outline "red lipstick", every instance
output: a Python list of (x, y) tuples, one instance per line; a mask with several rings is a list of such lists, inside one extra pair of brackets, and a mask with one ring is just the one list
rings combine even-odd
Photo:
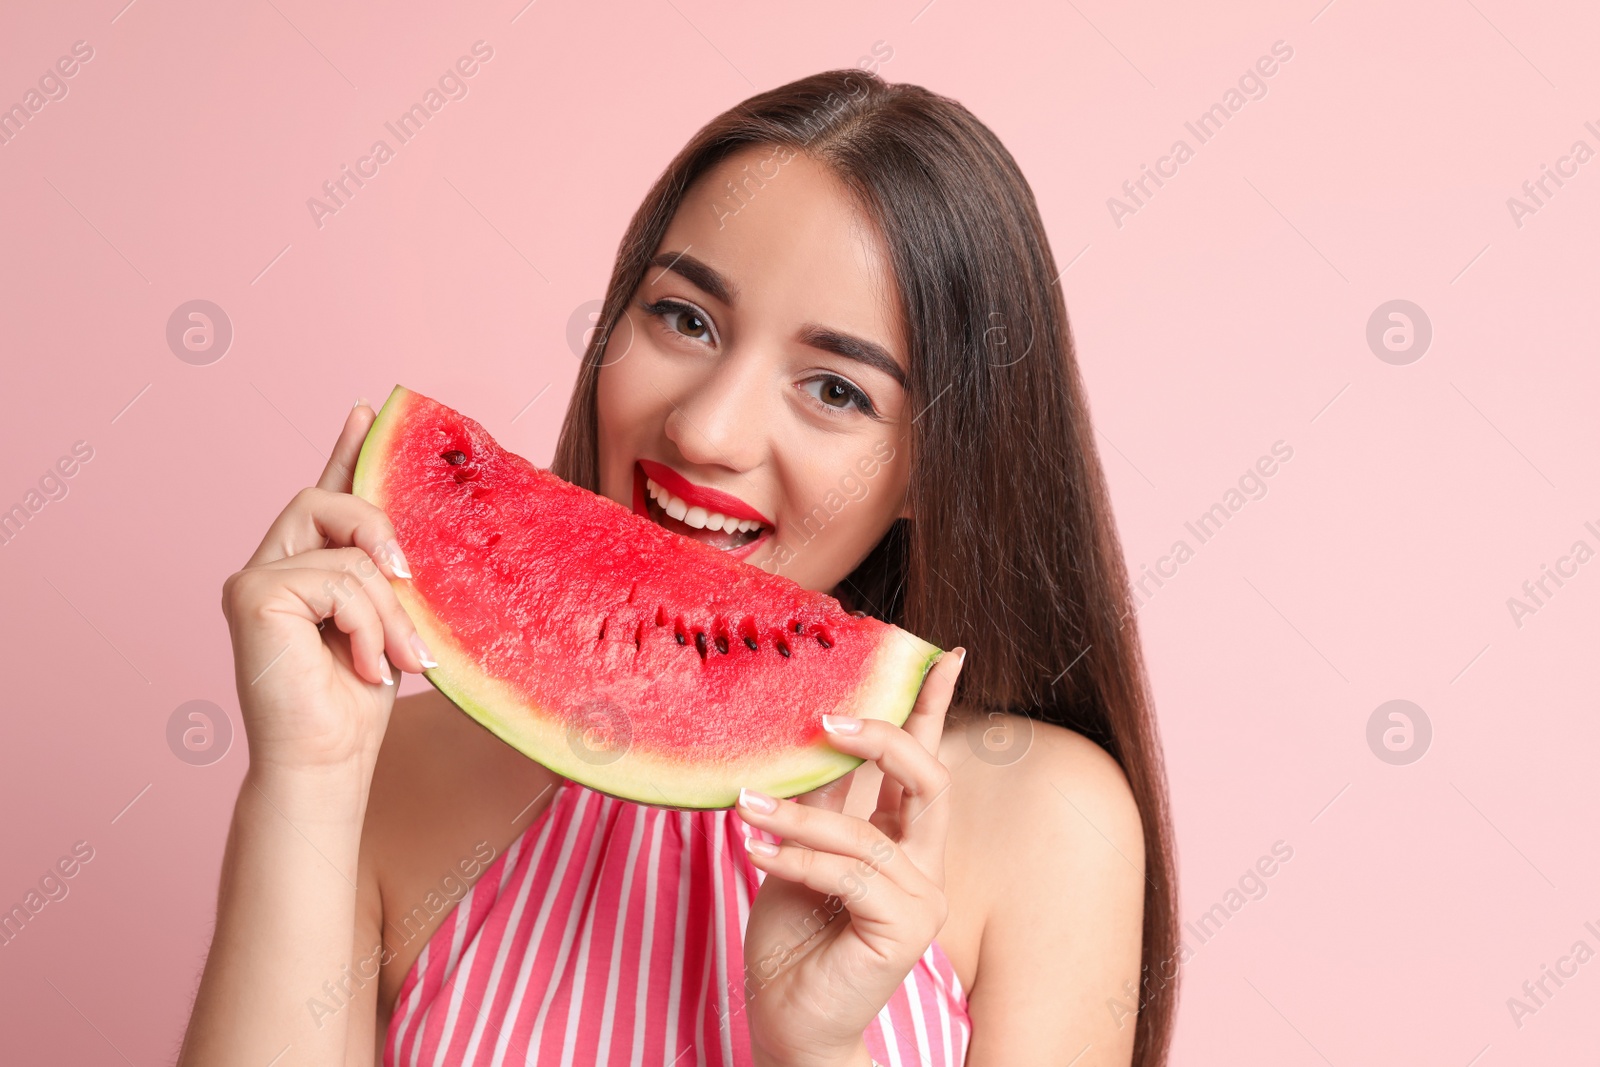
[(695, 485), (667, 465), (641, 458), (638, 463), (646, 475), (657, 484), (692, 507), (697, 506), (705, 508), (708, 513), (719, 513), (736, 519), (756, 521), (770, 528), (776, 524), (737, 497), (722, 491)]

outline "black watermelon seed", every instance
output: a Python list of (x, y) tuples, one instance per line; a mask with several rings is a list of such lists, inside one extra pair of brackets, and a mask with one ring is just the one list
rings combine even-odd
[(804, 628), (802, 622), (795, 622), (793, 625), (794, 632), (798, 634), (803, 632)]
[(465, 454), (458, 450), (448, 450), (440, 454), (450, 465), (454, 466), (459, 465), (465, 462), (466, 458)]
[(779, 640), (776, 645), (778, 651), (787, 659), (791, 654), (787, 644), (781, 640)]
[(696, 632), (695, 637), (695, 644), (698, 651), (702, 658), (706, 657), (707, 650), (704, 632)]
[(758, 645), (756, 640), (752, 637), (746, 636), (743, 641), (749, 649), (753, 651), (758, 650)]
[(679, 645), (684, 645), (686, 642), (685, 634), (678, 632), (674, 635)]
[(825, 648), (831, 648), (832, 644), (824, 635), (819, 634), (815, 637), (820, 645)]
[(720, 635), (715, 638), (715, 644), (719, 653), (726, 654), (729, 646), (726, 637)]

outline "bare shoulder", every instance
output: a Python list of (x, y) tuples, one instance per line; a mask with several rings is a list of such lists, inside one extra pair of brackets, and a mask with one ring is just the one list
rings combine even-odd
[[(1004, 1062), (1090, 1040), (1114, 1045), (1131, 1039), (1122, 1032), (1098, 1032), (1105, 998), (1139, 973), (1145, 879), (1143, 825), (1137, 802), (1119, 762), (1097, 743), (1076, 731), (1014, 715), (997, 714), (986, 717), (968, 715), (948, 728), (939, 753), (952, 775), (951, 850), (961, 852), (961, 887), (977, 918), (977, 955), (971, 1003), (975, 1022), (982, 1018), (990, 1052)], [(1008, 1033), (1032, 1035), (1014, 1047), (995, 1036)]]
[(940, 753), (958, 786), (963, 821), (982, 830), (980, 837), (990, 851), (1002, 856), (1023, 837), (1072, 846), (1076, 853), (1092, 843), (1123, 857), (1143, 876), (1143, 827), (1136, 801), (1122, 767), (1103, 747), (1074, 730), (1008, 713), (995, 713), (985, 717), (970, 714), (946, 732)]

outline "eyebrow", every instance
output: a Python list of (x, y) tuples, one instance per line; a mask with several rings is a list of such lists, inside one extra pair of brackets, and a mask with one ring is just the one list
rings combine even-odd
[[(811, 347), (826, 351), (875, 369), (887, 375), (903, 388), (907, 385), (906, 375), (892, 355), (882, 346), (869, 340), (816, 324), (808, 323), (801, 327), (800, 341)], [(673, 271), (726, 305), (736, 306), (739, 290), (720, 273), (709, 265), (684, 252), (660, 252), (649, 262), (665, 271)]]

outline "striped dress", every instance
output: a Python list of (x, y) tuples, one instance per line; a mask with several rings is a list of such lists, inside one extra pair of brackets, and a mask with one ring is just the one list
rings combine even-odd
[[(533, 1064), (543, 1067), (750, 1067), (751, 1059), (744, 1007), (743, 937), (752, 899), (765, 874), (751, 863), (742, 845), (745, 824), (734, 810), (677, 811), (627, 802), (562, 779), (548, 807), (487, 870), (432, 935), (402, 984), (384, 1043), (384, 1067)], [(956, 1067), (964, 1062), (971, 1029), (964, 992), (947, 957), (935, 941), (864, 1034), (868, 1051), (884, 1067)], [(752, 826), (750, 831), (771, 842), (780, 839)]]

